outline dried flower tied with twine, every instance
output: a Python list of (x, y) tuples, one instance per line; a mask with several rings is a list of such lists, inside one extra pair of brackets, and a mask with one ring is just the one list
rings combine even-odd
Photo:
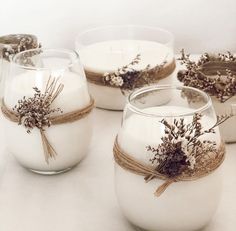
[(180, 60), (182, 65), (185, 65), (186, 70), (182, 70), (178, 72), (178, 77), (179, 81), (183, 82), (185, 86), (195, 87), (204, 91), (212, 96), (214, 96), (222, 103), (226, 101), (232, 97), (236, 95), (236, 56), (235, 56), (229, 52), (224, 54), (213, 55), (206, 53), (201, 56), (197, 62), (190, 60), (190, 55), (185, 54), (184, 50), (182, 50)]
[(40, 132), (45, 159), (46, 163), (49, 164), (49, 158), (55, 158), (57, 154), (55, 150), (50, 143), (45, 134), (45, 130), (52, 125), (54, 125), (73, 122), (83, 118), (89, 114), (92, 110), (94, 106), (94, 101), (95, 100), (91, 99), (89, 104), (86, 108), (76, 110), (71, 112), (65, 113), (59, 108), (52, 108), (51, 105), (62, 91), (65, 85), (58, 83), (59, 78), (54, 78), (50, 76), (48, 80), (44, 91), (43, 92), (36, 87), (33, 88), (34, 92), (33, 97), (23, 97), (22, 99), (18, 100), (18, 104), (14, 106), (12, 110), (7, 107), (3, 98), (1, 109), (4, 116), (11, 121), (19, 124), (24, 126), (30, 135), (32, 128), (38, 128)]
[(40, 48), (41, 46), (38, 42), (36, 36), (28, 34), (12, 34), (8, 35), (2, 36), (0, 38), (0, 51), (1, 55), (5, 60), (10, 61), (12, 56), (22, 51), (28, 50), (31, 49)]
[(117, 69), (118, 70), (113, 73), (106, 73), (103, 75), (103, 79), (104, 83), (109, 85), (111, 86), (118, 87), (121, 89), (122, 93), (126, 93), (123, 91), (130, 91), (143, 86), (146, 85), (156, 82), (156, 76), (165, 65), (167, 62), (166, 60), (162, 63), (159, 65), (154, 66), (156, 67), (152, 67), (148, 64), (144, 69), (140, 70), (137, 70), (133, 67), (141, 61), (141, 56), (139, 53), (130, 63), (122, 67)]
[[(201, 123), (202, 114), (195, 114), (193, 118), (191, 123), (185, 124), (183, 117), (179, 120), (175, 119), (173, 124), (168, 123), (164, 118), (161, 122), (165, 127), (165, 136), (161, 138), (162, 143), (156, 148), (149, 146), (148, 145), (147, 150), (152, 152), (155, 155), (150, 160), (155, 167), (156, 171), (160, 173), (165, 175), (170, 178), (175, 178), (182, 174), (188, 174), (192, 175), (198, 168), (207, 167), (208, 162), (205, 160), (209, 153), (217, 152), (217, 144), (213, 141), (208, 140), (200, 139), (201, 136), (208, 133), (215, 133), (214, 128), (222, 123), (231, 117), (233, 115), (226, 115), (218, 116), (215, 124), (210, 129), (204, 130)], [(151, 175), (146, 177), (147, 180), (153, 179)]]
[(143, 86), (155, 83), (161, 79), (168, 77), (175, 69), (175, 62), (174, 58), (171, 62), (168, 62), (167, 64), (166, 57), (162, 63), (153, 67), (151, 65), (147, 65), (144, 69), (140, 70), (136, 70), (136, 65), (140, 63), (141, 57), (139, 53), (130, 63), (118, 69), (114, 72), (108, 73), (96, 73), (85, 69), (86, 76), (89, 82), (99, 85), (112, 87), (116, 88), (120, 88), (122, 93), (124, 94), (128, 91), (130, 91)]
[(114, 147), (114, 157), (116, 162), (124, 169), (139, 175), (143, 175), (146, 182), (148, 182), (156, 178), (166, 181), (157, 189), (154, 195), (159, 196), (165, 191), (168, 186), (174, 182), (181, 181), (189, 181), (198, 179), (209, 174), (218, 168), (224, 160), (225, 151), (223, 142), (219, 145), (213, 141), (205, 139), (202, 136), (208, 133), (215, 133), (215, 127), (216, 127), (234, 115), (228, 115), (218, 116), (215, 124), (210, 128), (205, 131), (201, 123), (202, 115), (196, 113), (190, 123), (185, 123), (184, 117), (178, 120), (174, 119), (173, 125), (164, 119), (160, 122), (165, 126), (165, 136), (161, 137), (162, 142), (157, 147), (147, 146), (147, 151), (151, 152), (153, 156), (150, 160), (151, 164), (148, 165), (137, 160), (133, 157), (121, 150), (116, 140)]
[(28, 134), (35, 127), (43, 131), (45, 130), (45, 127), (50, 127), (51, 125), (50, 116), (57, 112), (63, 113), (60, 108), (52, 109), (51, 105), (56, 98), (61, 92), (63, 89), (64, 85), (60, 83), (57, 87), (58, 79), (53, 79), (50, 77), (47, 83), (44, 93), (42, 93), (37, 87), (33, 87), (34, 93), (33, 97), (26, 98), (24, 95), (23, 99), (18, 100), (18, 104), (14, 106), (13, 110), (18, 114), (18, 125), (22, 125), (26, 128)]

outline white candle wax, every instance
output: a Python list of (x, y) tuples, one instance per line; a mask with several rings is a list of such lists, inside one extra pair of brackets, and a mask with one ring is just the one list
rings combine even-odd
[[(207, 176), (193, 181), (172, 183), (160, 197), (156, 197), (154, 193), (159, 186), (165, 182), (159, 179), (155, 179), (145, 184), (144, 177), (132, 173), (123, 169), (116, 164), (115, 172), (116, 190), (117, 195), (120, 206), (125, 216), (135, 225), (149, 231), (187, 231), (196, 230), (202, 227), (208, 223), (215, 211), (219, 201), (221, 189), (221, 172), (220, 168)], [(149, 145), (156, 147), (162, 142), (160, 137), (164, 136), (164, 125), (159, 122), (162, 118), (145, 117), (141, 115), (134, 114), (124, 121), (122, 128), (118, 135), (118, 142), (121, 148), (127, 153), (134, 156), (137, 159), (147, 164), (151, 164), (149, 160), (153, 155), (145, 149)], [(184, 108), (171, 106), (164, 106), (160, 110), (165, 112), (165, 114), (169, 113), (173, 115), (188, 111)], [(220, 136), (217, 128), (215, 134), (205, 134), (202, 138), (217, 141), (215, 142), (220, 143)], [(209, 117), (202, 116), (202, 124), (206, 129), (214, 123)], [(148, 108), (146, 112), (154, 112), (160, 109), (156, 108)], [(192, 117), (185, 117), (185, 123), (191, 122)], [(188, 109), (190, 113), (192, 109)]]
[[(235, 133), (236, 125), (236, 116), (234, 116), (226, 121), (222, 124), (220, 125), (220, 129), (222, 137), (225, 141), (230, 143), (232, 142), (236, 142), (236, 131)], [(217, 115), (221, 115), (230, 114), (232, 111), (232, 105), (235, 105), (236, 103), (236, 96), (235, 96), (223, 103), (222, 104), (219, 100), (212, 96), (212, 102)]]
[[(90, 114), (88, 116), (72, 123), (66, 123), (58, 125), (53, 125), (49, 128), (45, 128), (45, 133), (50, 143), (56, 151), (57, 155), (55, 159), (49, 159), (49, 165), (45, 161), (43, 149), (40, 133), (37, 127), (33, 129), (29, 135), (26, 131), (26, 128), (22, 125), (5, 120), (5, 129), (7, 146), (8, 150), (12, 153), (22, 165), (33, 170), (46, 171), (60, 171), (76, 165), (84, 156), (88, 147), (91, 135), (91, 131)], [(58, 82), (64, 84), (64, 89), (51, 105), (51, 108), (60, 108), (64, 113), (83, 108), (89, 104), (90, 100), (85, 80), (81, 77), (75, 74), (67, 72), (64, 72)], [(36, 86), (43, 90), (45, 87), (48, 80), (49, 73), (29, 71), (30, 72), (15, 76), (11, 83), (5, 91), (5, 102), (8, 108), (12, 108), (16, 105), (18, 100), (23, 98), (23, 96), (32, 97), (35, 92), (32, 88)]]
[[(148, 65), (152, 67), (159, 65), (165, 61), (168, 63), (172, 62), (174, 58), (173, 50), (170, 48), (160, 43), (151, 41), (139, 40), (109, 40), (111, 41), (100, 42), (89, 45), (80, 50), (79, 51), (80, 57), (86, 71), (88, 71), (101, 74), (102, 75), (107, 72), (114, 72), (119, 68), (130, 63), (139, 53), (141, 58), (139, 63), (133, 66), (137, 70), (142, 70)], [(122, 94), (119, 88), (112, 88), (110, 87), (97, 85), (93, 83), (89, 83), (90, 92), (94, 97), (96, 102), (96, 106), (103, 108), (115, 110), (122, 110), (124, 106), (125, 102), (125, 98)], [(171, 82), (172, 74), (165, 78), (157, 82), (163, 84), (170, 84)]]

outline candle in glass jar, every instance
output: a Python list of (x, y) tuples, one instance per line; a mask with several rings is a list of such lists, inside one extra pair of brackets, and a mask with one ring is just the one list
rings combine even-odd
[[(132, 67), (137, 71), (145, 69), (149, 64), (151, 69), (157, 65), (161, 65), (165, 61), (167, 65), (174, 61), (174, 57), (173, 50), (167, 46), (157, 42), (152, 41), (140, 40), (109, 40), (107, 41), (94, 43), (84, 47), (84, 48), (79, 50), (80, 56), (85, 69), (85, 72), (90, 73), (100, 74), (101, 79), (104, 73), (112, 73), (116, 71), (120, 68), (128, 64), (139, 54), (140, 56), (140, 61)], [(125, 100), (124, 96), (119, 88), (114, 88), (107, 86), (97, 85), (93, 83), (89, 83), (90, 90), (96, 101), (96, 106), (103, 108), (118, 110), (122, 110), (124, 106)], [(172, 73), (168, 76), (156, 82), (163, 84), (171, 83)]]
[[(36, 128), (32, 129), (30, 134), (28, 134), (26, 128), (8, 120), (5, 120), (5, 131), (8, 150), (12, 153), (23, 166), (36, 171), (58, 171), (66, 169), (78, 163), (84, 156), (88, 147), (87, 146), (91, 137), (91, 130), (90, 115), (85, 117), (72, 123), (65, 123), (58, 125), (53, 125), (45, 129), (45, 133), (50, 143), (56, 151), (57, 154), (55, 159), (50, 159), (48, 165), (45, 161), (41, 138), (39, 130)], [(60, 74), (59, 83), (65, 84), (62, 91), (51, 105), (51, 108), (60, 108), (65, 113), (84, 108), (90, 103), (90, 97), (87, 90), (87, 86), (85, 80), (81, 77), (71, 72), (66, 72), (66, 71)], [(12, 109), (17, 103), (21, 99), (25, 96), (28, 97), (32, 97), (35, 92), (32, 87), (37, 87), (43, 91), (50, 75), (54, 77), (53, 73), (29, 71), (28, 72), (15, 76), (11, 83), (5, 91), (5, 103), (8, 108)]]
[[(215, 211), (219, 201), (221, 189), (221, 171), (219, 168), (209, 175), (193, 181), (183, 182), (178, 182), (171, 184), (163, 194), (159, 197), (154, 196), (157, 187), (164, 183), (164, 180), (156, 179), (146, 183), (143, 177), (132, 173), (123, 169), (116, 164), (115, 178), (116, 182), (116, 191), (119, 203), (124, 214), (133, 224), (146, 230), (155, 231), (164, 231), (168, 230), (175, 231), (185, 231), (196, 230), (202, 227), (208, 223)], [(165, 126), (159, 122), (163, 118), (150, 117), (137, 114), (133, 114), (123, 122), (122, 128), (118, 135), (118, 141), (119, 145), (123, 151), (134, 157), (138, 160), (150, 165), (150, 160), (152, 153), (147, 152), (147, 146), (157, 147), (162, 142), (161, 139), (165, 134)], [(173, 122), (175, 116), (188, 113), (194, 113), (193, 109), (176, 106), (163, 106), (160, 107), (144, 109), (143, 112), (160, 115), (160, 110), (166, 115), (168, 114), (174, 116), (166, 118), (163, 116), (168, 122)], [(215, 134), (211, 133), (205, 134), (200, 138), (215, 141), (220, 145), (220, 135), (217, 127)], [(203, 127), (207, 129), (215, 123), (210, 117), (203, 115), (201, 122)], [(192, 116), (184, 116), (185, 122), (189, 124), (192, 120)]]

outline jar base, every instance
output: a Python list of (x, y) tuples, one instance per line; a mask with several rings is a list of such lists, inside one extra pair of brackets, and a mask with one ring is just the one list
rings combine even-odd
[(71, 167), (61, 170), (44, 171), (38, 170), (28, 168), (26, 169), (34, 173), (42, 175), (55, 175), (59, 174), (64, 173), (71, 170), (71, 169), (75, 167), (74, 165), (73, 167)]

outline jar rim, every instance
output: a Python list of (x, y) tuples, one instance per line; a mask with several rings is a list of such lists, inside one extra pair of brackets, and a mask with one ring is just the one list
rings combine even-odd
[(64, 54), (70, 54), (74, 56), (74, 58), (69, 64), (65, 65), (62, 69), (69, 68), (73, 66), (78, 59), (79, 61), (79, 54), (74, 50), (60, 48), (56, 49), (58, 48), (53, 49), (49, 48), (43, 49), (45, 48), (33, 48), (35, 49), (31, 49), (23, 51), (22, 51), (14, 55), (11, 61), (13, 64), (20, 68), (28, 70), (43, 71), (48, 70), (52, 70), (55, 68), (41, 67), (28, 66), (24, 64), (19, 64), (17, 61), (18, 58), (23, 55), (27, 53), (34, 52), (38, 52), (43, 51), (43, 53), (48, 53), (52, 52)]
[[(196, 113), (200, 113), (212, 107), (212, 101), (209, 95), (203, 91), (196, 88), (186, 86), (170, 85), (151, 85), (153, 86), (149, 86), (138, 89), (129, 94), (129, 95), (126, 100), (126, 108), (137, 114), (148, 117), (159, 117), (163, 118), (163, 116), (167, 118), (174, 117), (192, 116), (192, 115)], [(150, 113), (146, 112), (142, 109), (139, 108), (132, 103), (132, 100), (136, 98), (138, 96), (144, 93), (146, 93), (157, 90), (169, 90), (173, 89), (180, 90), (186, 89), (194, 91), (198, 93), (204, 97), (206, 99), (206, 103), (202, 106), (196, 109), (195, 109), (191, 112), (185, 112), (181, 114), (172, 116), (174, 115), (163, 114), (163, 112), (159, 114), (155, 112), (156, 113)]]
[(127, 24), (123, 25), (108, 25), (96, 27), (93, 27), (89, 29), (84, 30), (77, 34), (76, 39), (75, 38), (76, 43), (81, 43), (81, 42), (80, 38), (92, 32), (98, 32), (102, 30), (111, 29), (147, 29), (155, 31), (159, 31), (163, 33), (168, 34), (169, 38), (169, 40), (166, 44), (175, 42), (174, 41), (174, 34), (168, 30), (164, 29), (164, 28), (152, 26), (141, 25), (133, 24)]

